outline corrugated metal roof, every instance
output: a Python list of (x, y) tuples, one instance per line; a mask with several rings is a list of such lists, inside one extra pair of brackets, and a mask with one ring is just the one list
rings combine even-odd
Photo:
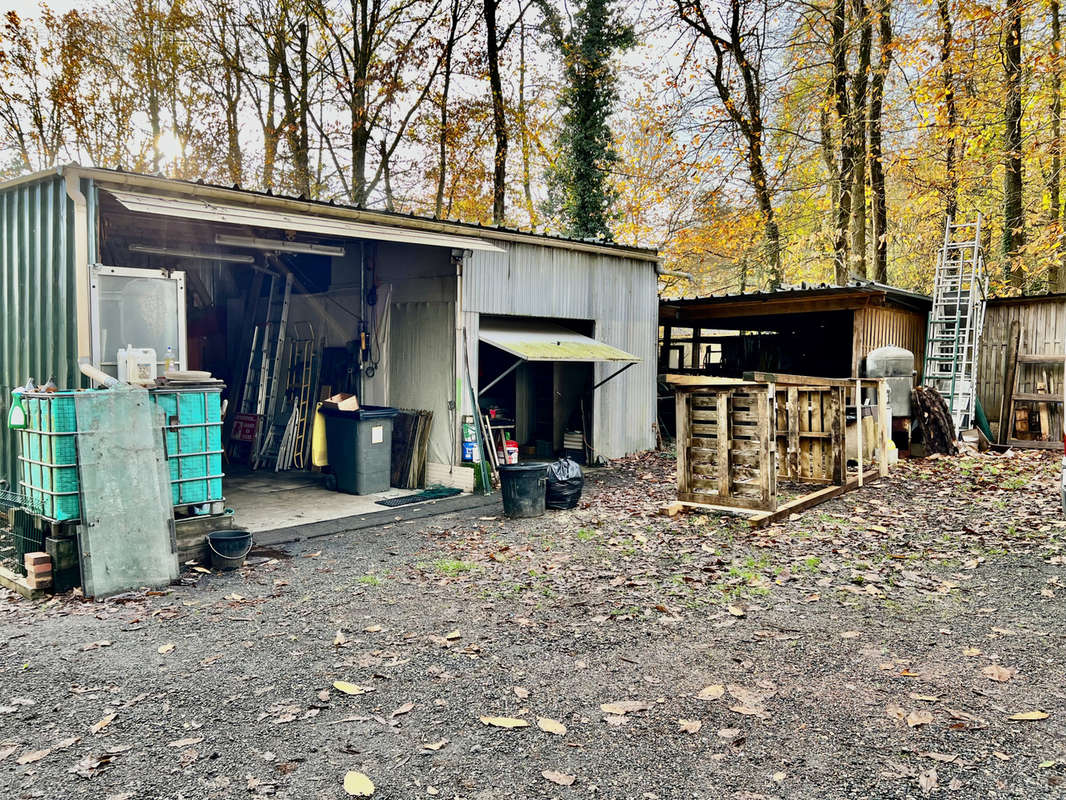
[(114, 189), (105, 189), (129, 211), (183, 218), (189, 218), (231, 224), (253, 226), (347, 238), (361, 238), (464, 249), (502, 251), (499, 247), (480, 238), (414, 230), (398, 227), (355, 222), (296, 213), (249, 208), (192, 198), (173, 198)]
[(364, 208), (327, 201), (314, 200), (245, 189), (237, 185), (225, 186), (199, 181), (193, 182), (109, 168), (82, 167), (76, 163), (0, 182), (0, 191), (22, 184), (43, 180), (72, 171), (93, 179), (101, 186), (135, 187), (164, 193), (226, 196), (236, 203), (244, 202), (259, 207), (271, 206), (331, 217), (343, 217), (369, 223), (388, 224), (410, 229), (431, 230), (458, 235), (477, 235), (500, 241), (516, 240), (566, 250), (612, 254), (654, 263), (659, 261), (658, 250), (606, 242), (580, 240), (519, 229), (453, 220), (445, 220), (391, 211)]
[(479, 327), (479, 339), (526, 361), (617, 362), (639, 362), (641, 359), (613, 346), (546, 321), (529, 319), (517, 320), (483, 320)]
[(859, 292), (884, 293), (888, 296), (931, 304), (931, 298), (927, 295), (870, 280), (854, 278), (843, 284), (801, 282), (800, 284), (785, 285), (777, 289), (699, 296), (675, 298), (662, 298), (663, 304), (701, 304), (711, 302), (728, 302), (742, 300), (746, 301), (794, 296), (824, 296)]

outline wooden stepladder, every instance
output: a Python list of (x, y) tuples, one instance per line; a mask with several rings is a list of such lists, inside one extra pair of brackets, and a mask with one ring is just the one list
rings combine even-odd
[(737, 383), (724, 386), (700, 386), (678, 387), (676, 395), (677, 425), (678, 501), (753, 509), (776, 508), (776, 449), (770, 445), (775, 439), (774, 389), (771, 384)]

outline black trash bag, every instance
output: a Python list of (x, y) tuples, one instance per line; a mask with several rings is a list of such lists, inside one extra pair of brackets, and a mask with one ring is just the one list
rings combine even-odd
[(546, 496), (546, 507), (561, 510), (576, 508), (581, 496), (584, 482), (583, 475), (580, 465), (572, 459), (563, 458), (548, 466)]

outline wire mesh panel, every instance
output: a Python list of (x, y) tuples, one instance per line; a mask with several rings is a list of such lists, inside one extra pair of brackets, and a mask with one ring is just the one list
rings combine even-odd
[(24, 562), (26, 553), (43, 551), (45, 533), (35, 525), (35, 517), (41, 514), (41, 506), (23, 494), (6, 490), (0, 490), (0, 564), (19, 575), (26, 575)]

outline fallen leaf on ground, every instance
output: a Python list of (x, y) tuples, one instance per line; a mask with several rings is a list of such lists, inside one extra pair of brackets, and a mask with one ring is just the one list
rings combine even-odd
[(529, 696), (529, 690), (524, 687), (516, 686), (511, 689), (518, 699), (527, 699)]
[(976, 647), (966, 647), (963, 651), (963, 655), (970, 657), (975, 657), (980, 655), (982, 651)]
[(740, 729), (734, 728), (723, 728), (718, 731), (717, 734), (720, 738), (729, 739), (735, 738), (741, 733)]
[(909, 693), (909, 697), (912, 699), (924, 702), (938, 702), (941, 697), (933, 695), (928, 695), (916, 693)]
[(562, 786), (570, 786), (576, 781), (576, 776), (553, 770), (546, 770), (542, 772), (542, 776), (549, 781)]
[(100, 771), (110, 766), (112, 760), (112, 756), (107, 754), (98, 754), (88, 753), (67, 771), (87, 779), (94, 777)]
[(848, 630), (850, 631), (845, 631), (840, 634), (840, 638), (847, 639), (853, 639), (861, 637), (861, 632), (853, 630)]
[(173, 642), (171, 642), (158, 647), (158, 654), (168, 654), (174, 650), (176, 646)]
[(528, 727), (529, 723), (525, 720), (521, 719), (506, 717), (495, 717), (481, 716), (479, 718), (482, 723), (489, 726), (510, 729), (524, 727)]
[(993, 756), (1002, 761), (1009, 761), (1013, 759), (1013, 755), (1007, 754), (1000, 751), (994, 751)]
[(116, 718), (117, 714), (115, 713), (111, 713), (106, 716), (90, 727), (91, 734), (96, 734), (108, 726)]
[(409, 713), (410, 711), (414, 709), (415, 705), (413, 702), (408, 702), (403, 704), (392, 712), (390, 716), (391, 718)]
[(741, 607), (736, 605), (732, 605), (728, 607), (728, 612), (733, 616), (739, 618), (746, 616), (746, 611)]
[(702, 727), (702, 722), (698, 720), (677, 719), (680, 730), (688, 734), (695, 734), (699, 732)]
[(449, 641), (453, 641), (457, 640), (461, 638), (461, 633), (458, 629), (445, 634), (444, 638)]
[(628, 719), (622, 715), (615, 715), (609, 714), (604, 717), (604, 721), (607, 725), (615, 727), (621, 726), (627, 723)]
[(931, 751), (929, 752), (920, 752), (919, 755), (942, 763), (950, 763), (954, 761), (958, 758), (958, 754), (947, 754)]
[(440, 740), (436, 742), (424, 744), (422, 748), (433, 751), (437, 751), (443, 748), (447, 744), (449, 740), (445, 738)]
[(344, 645), (347, 641), (347, 639), (342, 631), (338, 630), (335, 635), (333, 642), (333, 646), (340, 646)]
[(18, 750), (18, 745), (16, 744), (2, 743), (4, 744), (0, 744), (0, 762), (2, 762), (12, 754)]
[(543, 717), (539, 717), (537, 721), (537, 727), (543, 731), (556, 735), (564, 735), (568, 732), (566, 726), (555, 720)]
[(21, 765), (33, 763), (42, 759), (48, 755), (51, 751), (51, 748), (29, 752), (17, 758), (17, 763)]
[(996, 664), (992, 664), (985, 667), (981, 670), (982, 674), (994, 681), (999, 682), (1008, 682), (1014, 675), (1014, 670), (1009, 669)]
[(748, 716), (754, 716), (763, 719), (769, 719), (769, 714), (762, 709), (740, 705), (735, 706), (730, 706), (729, 710), (735, 713)]
[(1049, 717), (1049, 714), (1041, 711), (1032, 711), (1028, 712), (1021, 712), (1009, 716), (1007, 720), (1018, 721), (1033, 721), (1045, 719)]
[(54, 745), (54, 749), (65, 750), (80, 741), (80, 737), (75, 736), (62, 740)]
[(600, 707), (603, 712), (612, 715), (618, 715), (622, 716), (628, 713), (646, 711), (652, 707), (651, 703), (644, 701), (617, 701), (603, 704)]
[(337, 690), (348, 695), (363, 695), (373, 690), (368, 687), (362, 687), (346, 681), (335, 681), (332, 685)]
[(937, 786), (938, 778), (936, 767), (931, 767), (930, 769), (922, 772), (919, 777), (919, 785), (924, 794), (928, 794)]
[(779, 783), (784, 781), (787, 776), (786, 772), (780, 771), (773, 773), (772, 778), (775, 782)]
[(886, 715), (891, 718), (902, 721), (906, 718), (906, 711), (901, 707), (895, 704), (886, 705)]
[(924, 710), (916, 710), (909, 713), (906, 718), (907, 725), (912, 728), (932, 723), (934, 718), (931, 712)]
[(383, 629), (381, 625), (371, 625), (364, 628), (364, 632), (372, 633), (381, 632)]
[(356, 771), (350, 771), (345, 774), (343, 785), (344, 790), (349, 796), (366, 797), (373, 795), (375, 788), (371, 780), (363, 773)]
[(717, 683), (716, 685), (710, 685), (705, 687), (696, 695), (697, 699), (704, 701), (711, 701), (719, 699), (725, 695), (725, 686)]
[(205, 737), (193, 737), (191, 738), (185, 738), (169, 742), (167, 746), (174, 748), (179, 748), (188, 747), (192, 745), (197, 744), (203, 741)]

